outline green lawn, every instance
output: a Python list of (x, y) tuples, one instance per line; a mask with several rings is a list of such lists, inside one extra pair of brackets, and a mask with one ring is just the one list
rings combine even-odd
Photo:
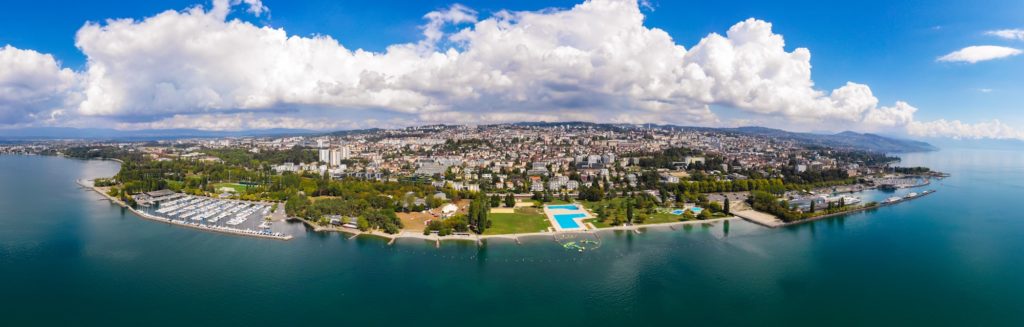
[(602, 222), (595, 218), (596, 219), (589, 219), (584, 221), (584, 222), (588, 222), (594, 225), (594, 227), (598, 228), (602, 228), (613, 227), (609, 224), (611, 220), (607, 220), (604, 222)]
[(531, 208), (521, 208), (516, 210), (516, 213), (494, 213), (488, 214), (488, 218), (492, 221), (492, 226), (483, 232), (486, 235), (524, 233), (530, 233), (546, 231), (550, 224), (545, 215), (538, 213), (538, 210)]
[(664, 223), (684, 221), (683, 215), (675, 215), (668, 213), (662, 213), (656, 212), (656, 213), (644, 221), (643, 224), (651, 224)]
[[(656, 213), (644, 220), (640, 225), (647, 224), (654, 224), (675, 222), (684, 221), (683, 217), (670, 214), (666, 213)], [(606, 220), (605, 222), (601, 222), (596, 219), (586, 220), (591, 223), (598, 228), (612, 227), (611, 223), (611, 219)]]
[(215, 183), (217, 184), (213, 184), (214, 190), (217, 191), (222, 187), (226, 187), (234, 189), (238, 194), (242, 194), (246, 190), (247, 186), (242, 184), (234, 183)]
[[(625, 208), (624, 197), (604, 200), (599, 202), (591, 202), (587, 201), (583, 202), (584, 207), (593, 212), (595, 207), (611, 205), (614, 209), (610, 210), (610, 216), (625, 216)], [(655, 212), (647, 217), (642, 224), (654, 224), (675, 222), (684, 221), (683, 215), (674, 215), (667, 212), (657, 212), (660, 211), (667, 211), (674, 208), (656, 208)], [(587, 220), (599, 228), (611, 227), (612, 218), (608, 218), (605, 222), (601, 222), (596, 219)]]

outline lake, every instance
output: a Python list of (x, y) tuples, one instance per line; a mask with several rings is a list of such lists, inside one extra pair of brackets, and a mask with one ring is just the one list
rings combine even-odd
[(566, 249), (548, 237), (527, 238), (521, 246), (510, 241), (490, 240), (481, 248), (472, 242), (435, 244), (418, 240), (400, 240), (390, 247), (385, 240), (314, 232), (297, 223), (284, 226), (297, 238), (288, 242), (209, 233), (140, 219), (76, 184), (75, 179), (112, 176), (118, 163), (35, 156), (0, 156), (0, 308), (5, 326), (170, 325), (234, 325), (601, 326), (863, 326), (892, 325), (969, 326), (1023, 326), (1024, 317), (1024, 216), (1016, 206), (1024, 193), (1024, 152), (970, 149), (904, 155), (904, 165), (925, 165), (954, 175), (928, 187), (938, 193), (897, 205), (788, 228), (768, 229), (739, 220), (702, 226), (648, 229), (645, 233), (602, 232), (600, 248), (582, 253)]

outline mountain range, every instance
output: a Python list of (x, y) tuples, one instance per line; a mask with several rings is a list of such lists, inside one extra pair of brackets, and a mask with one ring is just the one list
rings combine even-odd
[(916, 152), (934, 151), (939, 149), (926, 142), (884, 136), (875, 134), (846, 131), (834, 134), (801, 133), (761, 127), (741, 127), (728, 129), (717, 129), (721, 131), (733, 131), (737, 133), (781, 139), (791, 139), (803, 144), (836, 148), (848, 148), (865, 149), (880, 152), (893, 153)]

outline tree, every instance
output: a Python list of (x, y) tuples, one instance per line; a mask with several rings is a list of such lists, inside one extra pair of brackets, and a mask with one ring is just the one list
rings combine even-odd
[(594, 210), (597, 216), (598, 221), (602, 222), (606, 221), (608, 217), (608, 213), (605, 207), (601, 206), (599, 206)]
[(508, 193), (505, 197), (504, 201), (506, 207), (514, 207), (516, 202), (513, 194), (512, 193)]
[(482, 234), (490, 224), (488, 220), (488, 213), (491, 208), (487, 205), (491, 202), (486, 194), (480, 194), (471, 201), (468, 212), (468, 224), (473, 230), (479, 234)]
[(816, 206), (816, 201), (812, 199), (811, 204), (810, 202), (810, 207), (809, 212), (815, 212)]
[(687, 209), (685, 210), (684, 211), (683, 216), (684, 220), (692, 220), (696, 218), (692, 210)]
[(723, 209), (726, 214), (731, 214), (730, 200), (727, 196), (724, 201), (724, 207)]
[(634, 218), (634, 214), (632, 197), (626, 199), (626, 219), (627, 223), (632, 224)]
[(500, 206), (501, 198), (497, 196), (493, 196), (495, 197), (490, 197), (490, 207), (498, 207)]
[(706, 220), (712, 218), (711, 212), (708, 210), (702, 210), (700, 214), (698, 215), (701, 220)]

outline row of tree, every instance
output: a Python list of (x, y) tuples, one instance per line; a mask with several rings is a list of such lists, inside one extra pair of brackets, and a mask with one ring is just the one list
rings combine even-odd
[(491, 221), (487, 218), (491, 207), (489, 198), (485, 193), (480, 193), (470, 203), (468, 210), (468, 223), (475, 233), (482, 234), (484, 231), (491, 226)]
[(401, 221), (395, 213), (393, 206), (381, 203), (374, 203), (361, 199), (324, 198), (313, 201), (305, 195), (296, 195), (285, 201), (285, 210), (289, 216), (305, 218), (321, 224), (329, 223), (326, 216), (335, 215), (346, 217), (355, 216), (358, 220), (358, 225), (362, 230), (379, 229), (391, 234), (398, 233), (403, 226)]
[(785, 222), (791, 222), (803, 219), (804, 215), (797, 211), (791, 209), (788, 201), (778, 199), (773, 195), (767, 192), (759, 191), (753, 191), (748, 201), (753, 209), (759, 211), (774, 215)]

